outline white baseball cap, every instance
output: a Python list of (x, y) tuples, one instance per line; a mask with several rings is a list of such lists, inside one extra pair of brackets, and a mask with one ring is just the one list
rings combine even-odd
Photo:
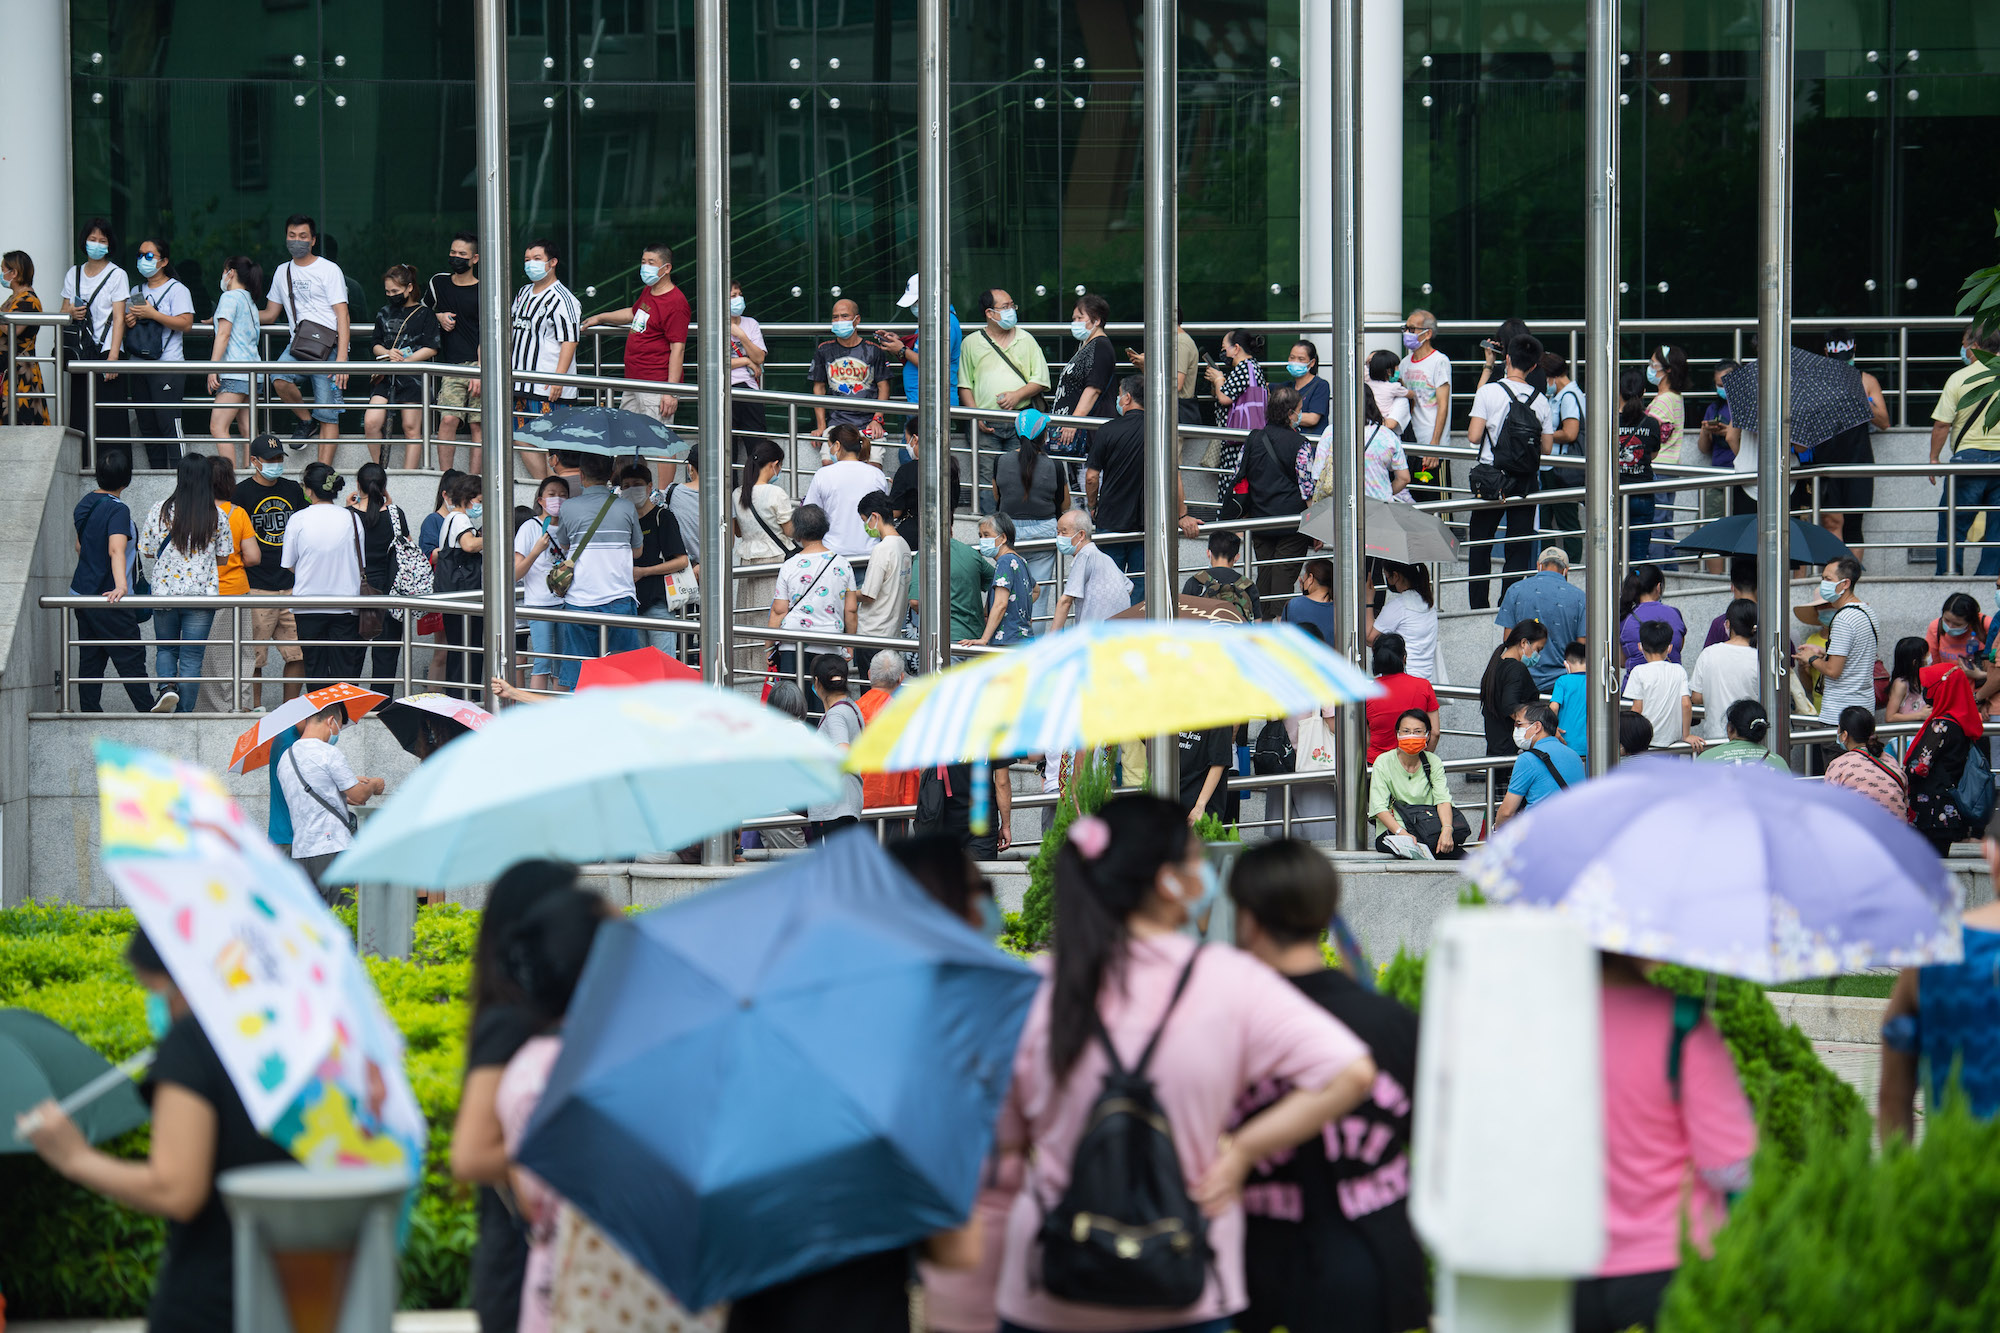
[(896, 304), (900, 307), (907, 308), (913, 307), (919, 297), (919, 274), (912, 274), (908, 280), (905, 292)]

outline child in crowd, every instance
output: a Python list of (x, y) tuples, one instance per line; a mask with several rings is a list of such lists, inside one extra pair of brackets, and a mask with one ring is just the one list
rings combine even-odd
[(1666, 621), (1648, 620), (1641, 626), (1640, 643), (1645, 660), (1628, 673), (1622, 697), (1637, 712), (1645, 716), (1653, 730), (1652, 749), (1664, 749), (1681, 742), (1690, 727), (1692, 706), (1686, 669), (1667, 659), (1673, 645), (1673, 629)]
[[(1564, 655), (1565, 674), (1557, 679), (1550, 688), (1550, 704), (1556, 710), (1558, 718), (1558, 739), (1582, 757), (1587, 757), (1588, 729), (1584, 722), (1586, 714), (1587, 649), (1580, 639), (1567, 644)], [(1579, 724), (1573, 728), (1568, 724), (1573, 721)]]

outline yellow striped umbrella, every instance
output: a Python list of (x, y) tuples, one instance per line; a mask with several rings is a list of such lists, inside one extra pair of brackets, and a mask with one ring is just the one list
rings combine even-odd
[(1073, 751), (1152, 736), (1300, 714), (1378, 696), (1382, 688), (1327, 646), (1292, 625), (1235, 626), (1185, 620), (1133, 622), (1104, 621), (1068, 630), (1013, 651), (985, 656), (907, 685), (878, 713), (851, 748), (846, 766), (851, 772), (904, 771), (934, 765)]

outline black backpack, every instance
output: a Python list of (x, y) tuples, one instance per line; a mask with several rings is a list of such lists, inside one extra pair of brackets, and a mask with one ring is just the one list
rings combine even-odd
[(1492, 443), (1493, 465), (1512, 478), (1534, 477), (1540, 469), (1542, 456), (1541, 451), (1542, 423), (1533, 406), (1541, 396), (1540, 390), (1531, 388), (1525, 398), (1516, 397), (1511, 390), (1503, 389), (1509, 399), (1508, 413)]
[(1110, 1064), (1072, 1160), (1069, 1183), (1056, 1207), (1044, 1214), (1040, 1230), (1042, 1284), (1051, 1294), (1068, 1301), (1122, 1308), (1182, 1309), (1202, 1297), (1212, 1259), (1203, 1216), (1189, 1196), (1170, 1125), (1146, 1071), (1165, 1026), (1187, 984), (1200, 950), (1198, 945), (1180, 975), (1165, 1012), (1133, 1069), (1124, 1069), (1099, 1017), (1092, 1018)]
[(1252, 759), (1253, 769), (1259, 775), (1271, 775), (1294, 772), (1296, 757), (1295, 748), (1282, 719), (1276, 719), (1265, 723), (1259, 733)]

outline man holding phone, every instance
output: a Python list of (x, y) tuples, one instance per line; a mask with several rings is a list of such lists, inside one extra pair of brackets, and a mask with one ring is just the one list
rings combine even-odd
[[(888, 357), (879, 343), (862, 338), (858, 330), (858, 304), (844, 297), (832, 307), (830, 326), (832, 338), (817, 345), (809, 373), (813, 393), (851, 400), (887, 401), (890, 390)], [(830, 426), (846, 424), (874, 440), (884, 434), (882, 413), (853, 407), (815, 408), (815, 431), (824, 441)], [(822, 447), (823, 458), (829, 452)]]
[(1398, 367), (1399, 380), (1409, 391), (1416, 470), (1437, 477), (1436, 485), (1411, 490), (1418, 500), (1441, 498), (1446, 474), (1435, 451), (1447, 443), (1449, 432), (1451, 386), (1451, 360), (1433, 346), (1437, 322), (1434, 313), (1420, 309), (1409, 312), (1401, 338), (1406, 353)]

